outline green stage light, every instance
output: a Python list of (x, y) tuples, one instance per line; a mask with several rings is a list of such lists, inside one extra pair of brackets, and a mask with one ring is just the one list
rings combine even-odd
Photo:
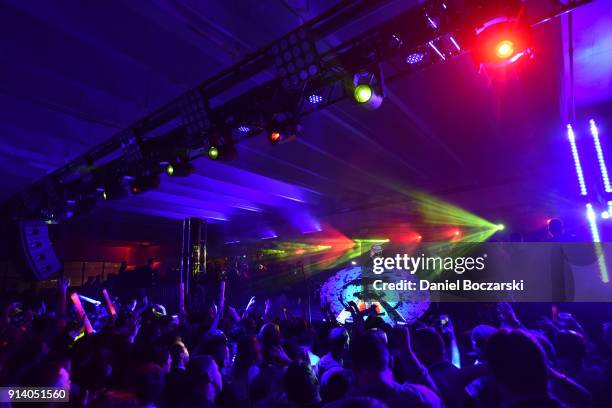
[(174, 166), (172, 164), (168, 164), (166, 167), (166, 174), (169, 176), (173, 176), (174, 172)]
[(354, 92), (354, 97), (357, 103), (366, 103), (372, 98), (373, 92), (371, 86), (368, 84), (360, 84), (355, 87)]
[(217, 160), (219, 156), (219, 149), (215, 146), (210, 146), (208, 150), (208, 157), (212, 160)]
[(503, 224), (498, 224), (497, 226), (497, 230), (501, 231), (505, 230), (505, 225)]

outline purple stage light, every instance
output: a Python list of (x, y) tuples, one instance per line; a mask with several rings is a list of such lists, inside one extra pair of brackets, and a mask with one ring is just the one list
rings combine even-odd
[(593, 139), (597, 155), (599, 165), (605, 190), (607, 193), (612, 192), (612, 187), (610, 184), (609, 176), (599, 137), (599, 132), (595, 122), (592, 118), (589, 122), (590, 124), (590, 129)]
[(428, 43), (431, 48), (439, 55), (442, 60), (446, 60), (445, 56), (444, 56), (438, 48), (434, 45), (433, 41), (431, 41)]
[(457, 49), (459, 52), (461, 49), (461, 48), (457, 42), (452, 35), (451, 37), (450, 35), (450, 40)]
[(429, 16), (427, 16), (427, 19), (430, 25), (433, 29), (437, 29), (438, 27), (434, 20)]
[(586, 215), (589, 225), (593, 241), (595, 246), (595, 250), (598, 260), (598, 264), (600, 275), (601, 281), (604, 283), (609, 283), (609, 276), (608, 272), (605, 258), (603, 250), (601, 243), (601, 239), (597, 224), (597, 218), (595, 212), (591, 203), (586, 203)]
[(406, 58), (406, 63), (413, 65), (417, 64), (423, 61), (424, 57), (424, 54), (419, 52), (414, 52), (416, 53), (409, 54)]
[(314, 104), (318, 104), (322, 102), (323, 101), (323, 97), (319, 95), (315, 94), (313, 94), (308, 97), (308, 99), (309, 103)]
[(586, 216), (589, 223), (591, 233), (593, 241), (597, 243), (601, 241), (600, 235), (598, 229), (595, 212), (591, 203), (586, 203)]
[(580, 195), (587, 196), (587, 190), (585, 182), (584, 175), (577, 148), (576, 144), (575, 135), (571, 124), (567, 124), (567, 136), (570, 143), (573, 158), (578, 180), (579, 183)]
[(245, 125), (238, 127), (238, 129), (237, 130), (242, 133), (246, 133), (250, 132), (251, 129), (247, 126), (243, 126)]

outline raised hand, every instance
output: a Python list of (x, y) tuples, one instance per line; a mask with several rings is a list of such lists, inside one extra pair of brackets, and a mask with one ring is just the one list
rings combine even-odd
[(245, 310), (249, 311), (254, 307), (256, 299), (255, 296), (252, 296), (249, 301), (245, 309)]
[(497, 306), (498, 317), (502, 325), (503, 326), (507, 326), (516, 327), (521, 326), (512, 307), (509, 303), (505, 302), (499, 302)]
[(227, 310), (232, 319), (236, 322), (239, 322), (241, 319), (238, 313), (235, 308), (231, 306), (227, 306)]

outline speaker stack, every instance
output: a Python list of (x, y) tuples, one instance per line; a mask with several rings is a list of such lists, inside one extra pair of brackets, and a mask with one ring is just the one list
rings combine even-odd
[(49, 236), (49, 226), (43, 222), (35, 221), (25, 221), (20, 223), (20, 233), (22, 250), (28, 265), (32, 271), (36, 280), (45, 280), (56, 276), (61, 268), (61, 264), (56, 255)]

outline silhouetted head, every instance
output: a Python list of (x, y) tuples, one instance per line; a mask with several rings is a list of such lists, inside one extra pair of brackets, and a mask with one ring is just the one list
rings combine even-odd
[(490, 336), (496, 332), (496, 328), (488, 325), (478, 325), (472, 329), (471, 334), (472, 347), (476, 352), (481, 359), (484, 355), (486, 342)]
[(141, 404), (146, 405), (153, 403), (159, 396), (161, 394), (164, 383), (165, 374), (163, 369), (155, 363), (147, 363), (139, 368), (134, 379), (134, 387), (135, 393)]
[(522, 331), (516, 330), (501, 329), (491, 336), (487, 342), (486, 349), (486, 355), (489, 368), (495, 380), (503, 391), (510, 394), (542, 394), (547, 392), (548, 374), (544, 353), (534, 338), (530, 335)]
[(559, 219), (555, 218), (548, 220), (548, 231), (552, 237), (560, 237), (563, 235), (564, 229), (563, 222)]
[(556, 340), (556, 349), (558, 358), (579, 362), (586, 357), (587, 347), (587, 343), (582, 335), (572, 330), (564, 330), (557, 333)]
[(189, 353), (186, 347), (182, 341), (178, 340), (170, 347), (170, 354), (172, 361), (172, 367), (178, 367), (185, 368), (189, 360)]
[(357, 373), (366, 371), (376, 373), (381, 373), (389, 369), (389, 351), (379, 336), (371, 332), (358, 336), (351, 342), (350, 353), (353, 365), (353, 370)]
[(287, 369), (284, 376), (284, 383), (286, 395), (288, 400), (299, 405), (313, 404), (319, 402), (318, 382), (317, 378), (310, 364), (303, 361), (295, 361), (290, 364)]
[(445, 349), (443, 340), (439, 333), (434, 329), (429, 327), (427, 328), (419, 329), (415, 331), (412, 337), (412, 347), (419, 360), (427, 367), (433, 364), (444, 360), (444, 351)]
[(335, 356), (341, 356), (345, 351), (348, 346), (349, 342), (349, 337), (348, 333), (345, 328), (336, 328), (331, 329), (329, 336), (329, 345), (331, 353)]
[(344, 369), (339, 367), (332, 367), (326, 371), (321, 378), (321, 396), (326, 403), (338, 400), (345, 396), (353, 383), (353, 379), (350, 371)]
[(265, 323), (260, 330), (259, 335), (263, 350), (266, 351), (272, 347), (277, 346), (281, 344), (281, 338), (280, 329), (278, 325), (271, 323)]

